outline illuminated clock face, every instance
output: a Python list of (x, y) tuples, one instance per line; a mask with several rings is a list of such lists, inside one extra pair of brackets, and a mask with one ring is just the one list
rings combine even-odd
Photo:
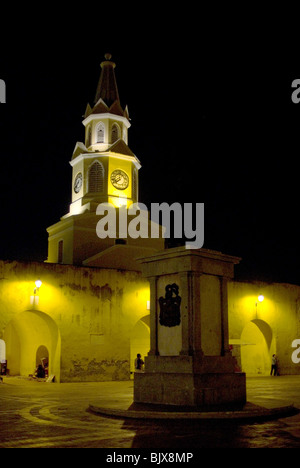
[(74, 184), (74, 192), (77, 193), (79, 192), (82, 186), (82, 173), (78, 173), (75, 179)]
[(120, 190), (124, 190), (128, 187), (129, 183), (129, 178), (127, 174), (123, 171), (118, 169), (116, 170), (114, 170), (111, 175), (110, 178), (112, 184), (115, 188)]

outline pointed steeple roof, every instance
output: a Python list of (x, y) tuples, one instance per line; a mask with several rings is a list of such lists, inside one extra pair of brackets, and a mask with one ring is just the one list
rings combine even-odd
[(127, 106), (123, 109), (120, 102), (117, 84), (114, 70), (116, 66), (116, 64), (110, 60), (112, 58), (111, 54), (105, 54), (105, 60), (101, 64), (101, 72), (100, 77), (97, 88), (93, 108), (88, 105), (86, 110), (85, 117), (87, 117), (91, 114), (111, 113), (116, 115), (123, 116), (129, 119), (128, 110)]
[(111, 54), (105, 54), (105, 60), (101, 64), (101, 73), (96, 93), (94, 101), (94, 105), (98, 102), (100, 98), (105, 102), (109, 108), (115, 101), (119, 101), (119, 96), (115, 74), (114, 70), (116, 65), (111, 59), (112, 58)]

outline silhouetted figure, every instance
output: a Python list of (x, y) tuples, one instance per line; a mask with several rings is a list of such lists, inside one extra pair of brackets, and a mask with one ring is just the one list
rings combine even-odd
[(135, 369), (138, 370), (142, 370), (144, 363), (144, 362), (141, 358), (141, 353), (140, 355), (138, 352), (137, 357), (135, 360)]
[(270, 375), (273, 375), (273, 371), (274, 372), (274, 376), (278, 375), (277, 374), (277, 359), (275, 354), (273, 354), (272, 358), (272, 362)]
[(39, 365), (38, 366), (36, 372), (36, 377), (39, 378), (44, 378), (45, 376), (45, 370), (41, 364)]

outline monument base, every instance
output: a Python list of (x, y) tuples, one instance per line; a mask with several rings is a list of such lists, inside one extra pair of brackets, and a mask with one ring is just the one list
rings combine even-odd
[(234, 372), (234, 361), (231, 355), (226, 356), (204, 356), (199, 360), (192, 356), (147, 356), (146, 361), (147, 372), (135, 373), (134, 380), (134, 402), (181, 406), (193, 406), (202, 407), (206, 409), (229, 406), (243, 406), (246, 402), (246, 383), (245, 374)]

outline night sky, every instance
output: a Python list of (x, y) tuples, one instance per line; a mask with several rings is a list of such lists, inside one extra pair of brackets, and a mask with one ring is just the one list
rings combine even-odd
[(286, 282), (300, 284), (299, 209), (299, 176), (300, 106), (292, 103), (292, 81), (300, 76), (299, 53), (295, 42), (287, 40), (283, 43), (279, 27), (258, 36), (255, 26), (233, 32), (228, 28), (215, 35), (213, 30), (198, 35), (197, 28), (191, 26), (185, 33), (175, 24), (168, 32), (160, 35), (153, 26), (142, 36), (140, 31), (123, 28), (119, 41), (113, 40), (113, 32), (90, 26), (91, 36), (88, 41), (89, 29), (81, 28), (73, 21), (73, 32), (68, 34), (57, 25), (19, 30), (10, 35), (2, 34), (0, 69), (0, 78), (6, 81), (7, 103), (0, 105), (1, 210), (0, 259), (44, 261), (47, 257), (47, 228), (68, 212), (71, 199), (71, 168), (69, 164), (76, 142), (84, 140), (83, 116), (88, 101), (92, 105), (100, 73), (100, 65), (105, 53), (110, 52), (114, 62), (121, 103), (128, 106), (132, 125), (129, 131), (129, 146), (141, 162), (140, 179), (140, 201), (148, 205), (152, 202), (205, 202), (205, 247), (243, 258), (236, 270), (236, 278)]

